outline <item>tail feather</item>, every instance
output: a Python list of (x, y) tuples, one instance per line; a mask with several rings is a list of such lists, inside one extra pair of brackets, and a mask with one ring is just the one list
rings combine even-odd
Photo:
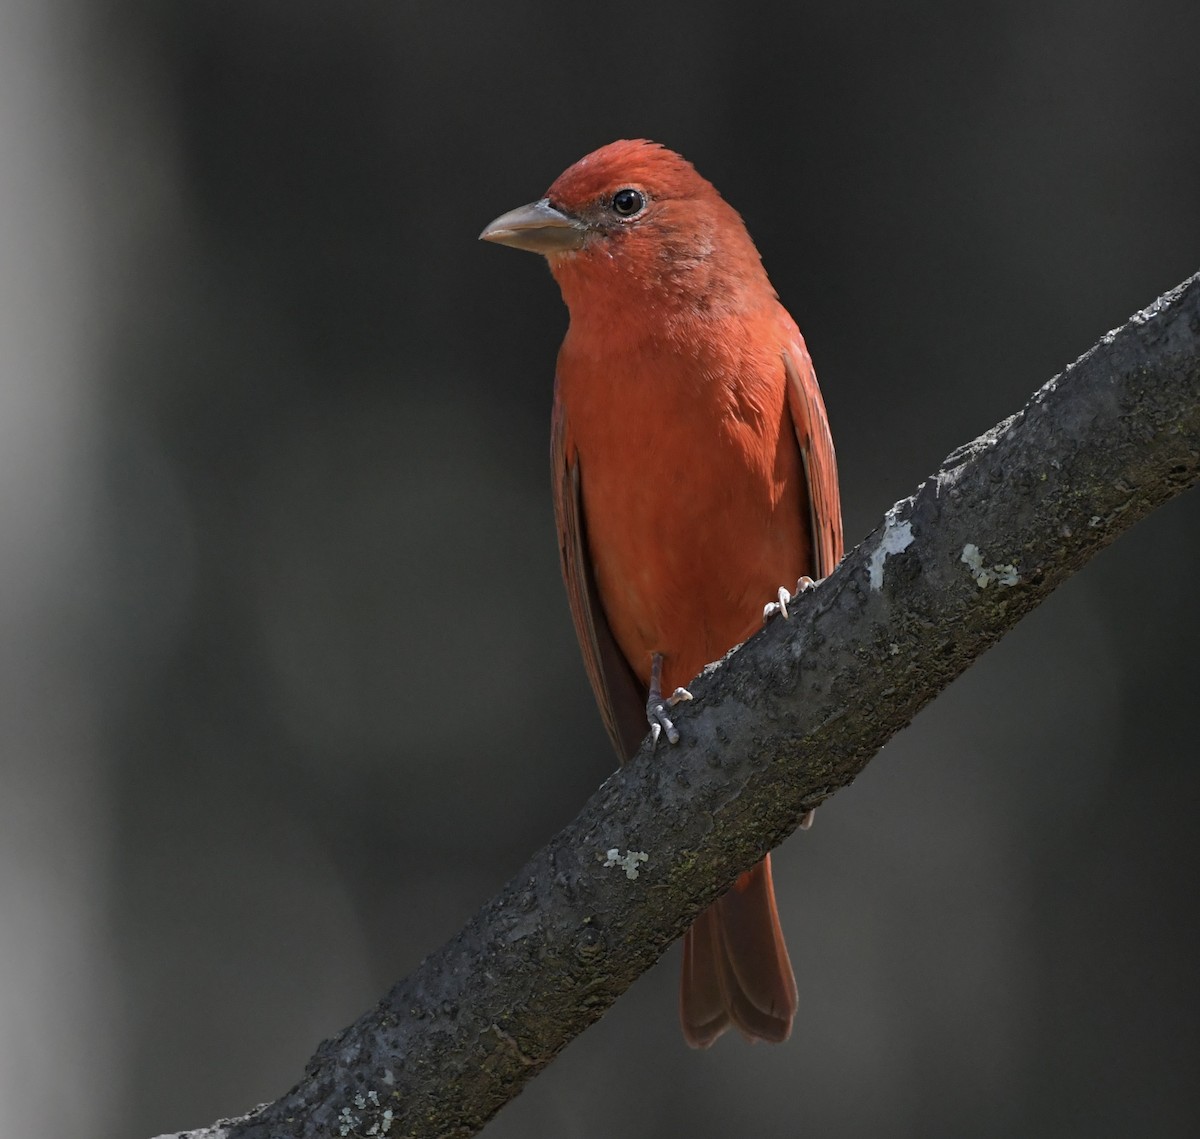
[(681, 981), (681, 1020), (686, 1042), (693, 1048), (705, 1048), (731, 1025), (724, 988), (720, 980), (723, 957), (716, 911), (714, 905), (703, 912), (683, 937), (683, 969)]
[(739, 877), (726, 893), (698, 918), (684, 938), (684, 967), (681, 981), (680, 1008), (684, 1038), (691, 1047), (706, 1048), (732, 1024), (750, 1041), (781, 1042), (789, 1037), (797, 1005), (797, 988), (776, 912), (769, 857)]

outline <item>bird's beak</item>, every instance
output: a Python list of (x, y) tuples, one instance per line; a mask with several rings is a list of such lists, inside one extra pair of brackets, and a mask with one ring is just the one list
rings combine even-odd
[(552, 207), (546, 198), (505, 213), (486, 226), (480, 235), (480, 239), (546, 255), (580, 249), (586, 236), (586, 228), (577, 220)]

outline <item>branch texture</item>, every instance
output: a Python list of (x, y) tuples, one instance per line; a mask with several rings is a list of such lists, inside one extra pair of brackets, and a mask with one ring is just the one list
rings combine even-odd
[(321, 1046), (295, 1089), (244, 1118), (182, 1135), (227, 1139), (365, 1135), (432, 1137), (472, 1135), (660, 956), (722, 887), (792, 832), (806, 811), (852, 781), (884, 744), (962, 671), (1109, 541), (1200, 477), (1200, 279), (1197, 275), (1137, 314), (1034, 394), (1023, 410), (949, 456), (912, 496), (900, 502), (822, 585), (796, 601), (790, 621), (777, 620), (693, 683), (694, 702), (677, 710), (683, 741), (666, 756), (643, 751), (595, 792), (575, 820), (532, 858), (462, 930), (355, 1023)]

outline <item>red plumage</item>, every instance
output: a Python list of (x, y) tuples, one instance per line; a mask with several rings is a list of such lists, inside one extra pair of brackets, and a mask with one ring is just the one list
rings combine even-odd
[[(741, 218), (684, 158), (651, 142), (617, 141), (580, 160), (554, 181), (543, 200), (497, 219), (482, 236), (545, 254), (571, 315), (558, 363), (552, 431), (552, 477), (564, 576), (584, 660), (606, 727), (623, 762), (647, 732), (646, 699), (653, 657), (661, 655), (663, 691), (670, 692), (755, 631), (780, 584), (827, 576), (843, 553), (836, 462), (821, 395), (800, 331), (776, 297)], [(681, 1013), (685, 1038), (704, 1048), (732, 1023), (749, 1039), (784, 1040), (792, 1029), (797, 990), (775, 909), (769, 861), (764, 858), (706, 912), (685, 937)]]

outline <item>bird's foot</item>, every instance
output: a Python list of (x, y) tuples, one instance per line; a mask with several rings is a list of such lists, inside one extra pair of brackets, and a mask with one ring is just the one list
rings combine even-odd
[(763, 616), (764, 623), (777, 614), (781, 614), (785, 620), (789, 618), (787, 604), (801, 594), (815, 587), (819, 582), (806, 575), (799, 578), (793, 593), (789, 593), (785, 587), (780, 586), (777, 595), (777, 600), (769, 603), (764, 607)]
[(666, 709), (682, 702), (690, 701), (693, 697), (688, 690), (678, 687), (672, 695), (664, 699), (659, 695), (651, 694), (647, 704), (647, 718), (652, 738), (652, 746), (656, 746), (660, 735), (665, 734), (670, 744), (678, 744), (681, 735), (667, 714)]
[(693, 699), (691, 693), (683, 687), (677, 687), (671, 695), (663, 698), (661, 691), (662, 653), (655, 653), (652, 657), (651, 679), (646, 707), (647, 718), (652, 738), (652, 748), (656, 746), (661, 735), (665, 733), (670, 744), (679, 743), (680, 735), (667, 713), (667, 709), (672, 708), (679, 704)]

